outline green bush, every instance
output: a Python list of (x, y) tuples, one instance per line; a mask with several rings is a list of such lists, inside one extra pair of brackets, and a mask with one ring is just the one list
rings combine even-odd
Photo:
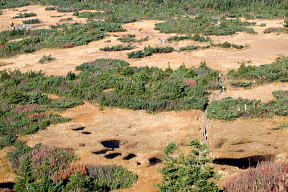
[(274, 115), (284, 116), (288, 116), (288, 104), (287, 106), (288, 98), (288, 91), (276, 91), (272, 93), (276, 98), (276, 100), (271, 101), (267, 103), (261, 103), (260, 101), (254, 100), (243, 99), (241, 98), (235, 99), (228, 97), (222, 100), (216, 101), (211, 102), (207, 109), (207, 114), (209, 118), (213, 119), (228, 120), (232, 120), (236, 118), (243, 117), (249, 117), (247, 118), (256, 117), (264, 117)]
[(242, 31), (255, 34), (256, 33), (253, 29), (249, 28), (246, 27), (249, 26), (255, 25), (255, 23), (245, 22), (240, 21), (240, 19), (232, 19), (234, 20), (224, 18), (220, 20), (221, 24), (217, 25), (218, 20), (213, 19), (208, 17), (200, 16), (193, 18), (185, 18), (173, 19), (162, 23), (158, 23), (155, 25), (155, 29), (158, 30), (163, 33), (175, 33), (190, 34), (195, 33), (193, 34), (214, 35), (230, 35), (240, 31)]
[(147, 36), (144, 38), (142, 38), (138, 40), (134, 37), (136, 37), (135, 34), (126, 34), (128, 35), (124, 35), (124, 36), (117, 39), (118, 40), (122, 42), (122, 43), (126, 43), (141, 42), (146, 41), (150, 38)]
[(109, 23), (103, 22), (97, 22), (93, 21), (85, 24), (76, 23), (72, 24), (61, 25), (60, 28), (56, 28), (49, 30), (36, 30), (30, 31), (22, 30), (24, 31), (6, 32), (0, 33), (0, 37), (5, 37), (8, 33), (8, 40), (28, 36), (22, 40), (14, 42), (7, 43), (7, 48), (0, 49), (0, 57), (6, 57), (16, 55), (22, 53), (32, 52), (39, 49), (44, 48), (53, 48), (57, 47), (62, 48), (67, 48), (87, 44), (93, 41), (105, 38), (105, 32), (118, 32), (125, 31), (120, 24)]
[(100, 50), (105, 51), (119, 51), (126, 50), (130, 50), (136, 47), (131, 45), (124, 46), (126, 45), (115, 45), (117, 46), (108, 47), (100, 48)]
[(209, 46), (202, 46), (194, 45), (190, 45), (188, 46), (187, 46), (179, 48), (179, 51), (188, 51), (202, 49), (207, 49), (211, 47)]
[(50, 10), (56, 10), (56, 7), (46, 7), (45, 10), (49, 11)]
[(252, 86), (252, 82), (231, 82), (230, 85), (234, 87), (242, 87), (247, 88)]
[(174, 48), (170, 47), (166, 46), (168, 47), (158, 47), (154, 48), (149, 46), (145, 46), (144, 50), (131, 52), (127, 54), (128, 56), (128, 58), (142, 58), (148, 56), (150, 56), (156, 53), (170, 53), (174, 51)]
[(209, 162), (212, 162), (212, 160), (208, 158), (209, 153), (206, 146), (201, 144), (198, 140), (192, 140), (189, 145), (191, 147), (191, 151), (187, 154), (183, 154), (179, 153), (179, 147), (174, 143), (169, 144), (164, 150), (164, 167), (159, 170), (162, 175), (162, 182), (156, 185), (159, 187), (159, 192), (182, 191), (207, 192), (216, 192), (220, 191), (215, 182), (217, 178), (216, 172), (212, 166), (208, 165)]
[(40, 23), (40, 20), (38, 19), (30, 19), (28, 20), (24, 20), (22, 21), (24, 25), (25, 24), (36, 24)]
[(32, 17), (37, 15), (38, 14), (32, 12), (30, 13), (23, 13), (17, 14), (19, 15), (12, 18), (23, 18)]
[(243, 45), (239, 45), (231, 43), (230, 43), (226, 41), (227, 42), (222, 43), (218, 43), (218, 44), (211, 43), (211, 46), (225, 48), (231, 48), (242, 49), (245, 47)]
[(61, 13), (74, 12), (78, 11), (78, 9), (74, 8), (68, 8), (62, 7), (58, 7), (56, 10)]
[(54, 60), (57, 58), (50, 56), (52, 55), (45, 56), (47, 55), (45, 55), (41, 57), (39, 61), (39, 63), (43, 64), (50, 61)]
[(270, 64), (266, 64), (258, 66), (245, 65), (243, 64), (236, 70), (230, 70), (227, 74), (228, 78), (233, 79), (237, 79), (254, 80), (258, 83), (272, 82), (277, 81), (281, 81), (285, 82), (288, 81), (288, 57), (283, 57), (278, 59), (274, 62)]
[(197, 34), (193, 36), (189, 35), (183, 36), (172, 36), (167, 39), (169, 41), (178, 41), (187, 40), (191, 40), (201, 42), (207, 42), (211, 40), (211, 38), (205, 36), (201, 36)]

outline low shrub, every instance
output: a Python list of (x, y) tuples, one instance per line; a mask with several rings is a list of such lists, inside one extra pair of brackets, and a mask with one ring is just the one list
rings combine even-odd
[(264, 33), (288, 33), (288, 31), (287, 27), (281, 28), (283, 27), (271, 27), (266, 29), (265, 28)]
[(71, 12), (75, 12), (79, 10), (75, 8), (67, 8), (63, 7), (59, 7), (55, 10), (57, 10), (57, 12), (64, 13)]
[(180, 36), (173, 36), (168, 38), (167, 40), (170, 41), (178, 41), (187, 40), (191, 40), (201, 42), (207, 42), (211, 40), (211, 38), (210, 37), (202, 36), (201, 36), (197, 34), (193, 36), (192, 35)]
[(57, 58), (50, 56), (52, 55), (45, 56), (47, 55), (45, 55), (41, 57), (39, 61), (39, 63), (43, 64), (56, 59)]
[[(214, 35), (230, 35), (240, 31), (244, 31), (245, 32), (255, 34), (256, 32), (251, 28), (247, 28), (247, 26), (251, 26), (256, 24), (257, 23), (243, 22), (239, 19), (227, 19), (223, 18), (219, 20), (208, 17), (202, 16), (198, 16), (194, 18), (187, 17), (175, 19), (172, 19), (168, 21), (156, 24), (155, 27), (156, 30), (160, 30), (160, 32), (167, 33), (177, 33), (188, 34), (195, 33), (193, 34)], [(220, 21), (220, 24), (216, 24), (219, 23)]]
[(122, 43), (126, 43), (141, 42), (146, 41), (150, 38), (147, 36), (144, 38), (142, 38), (138, 40), (134, 37), (136, 37), (135, 34), (126, 34), (128, 35), (124, 35), (124, 36), (117, 39), (118, 40), (122, 42)]
[(164, 166), (160, 170), (162, 177), (162, 182), (155, 185), (159, 187), (159, 192), (180, 191), (211, 192), (219, 192), (220, 190), (217, 186), (215, 182), (217, 179), (217, 175), (213, 167), (208, 164), (213, 160), (208, 158), (209, 152), (207, 152), (207, 146), (203, 145), (197, 140), (190, 141), (189, 147), (191, 147), (191, 151), (186, 154), (181, 153), (179, 147), (174, 143), (170, 143), (164, 150)]
[(168, 47), (158, 47), (154, 48), (149, 46), (145, 46), (144, 50), (131, 52), (127, 54), (128, 56), (128, 58), (142, 58), (148, 56), (150, 56), (156, 53), (170, 53), (174, 51), (174, 48), (170, 47), (166, 46)]
[(237, 82), (231, 82), (230, 85), (234, 87), (242, 87), (247, 88), (252, 86), (252, 82), (239, 82), (235, 81)]
[(28, 20), (24, 20), (22, 21), (24, 25), (25, 24), (36, 24), (40, 23), (40, 20), (38, 19), (30, 19)]
[(270, 82), (281, 81), (285, 82), (288, 81), (288, 57), (282, 57), (280, 58), (279, 58), (274, 62), (270, 64), (266, 64), (258, 66), (245, 65), (243, 64), (236, 70), (231, 70), (227, 73), (227, 77), (231, 79), (238, 79), (253, 80), (257, 82), (258, 83), (263, 83)]
[(17, 175), (16, 183), (14, 188), (18, 191), (23, 191), (23, 189), (35, 189), (43, 191), (73, 191), (77, 190), (86, 191), (108, 191), (130, 187), (137, 181), (137, 176), (133, 173), (121, 167), (112, 165), (104, 166), (99, 166), (75, 164), (71, 164), (76, 158), (72, 149), (64, 149), (53, 147), (49, 147), (44, 145), (38, 144), (33, 147), (28, 147), (24, 144), (20, 142), (16, 144), (16, 149), (8, 154)]
[(56, 10), (56, 7), (46, 7), (45, 10), (48, 11), (52, 10)]
[(188, 51), (202, 49), (207, 49), (211, 47), (209, 46), (202, 46), (194, 45), (190, 45), (188, 46), (187, 46), (179, 48), (179, 51)]
[(130, 50), (135, 48), (135, 46), (130, 45), (124, 46), (126, 45), (115, 45), (117, 46), (108, 47), (100, 48), (100, 50), (105, 51), (119, 51), (126, 50)]
[(288, 162), (279, 162), (275, 163), (271, 162), (266, 162), (261, 164), (260, 164), (255, 168), (250, 168), (244, 172), (240, 173), (233, 177), (225, 184), (224, 189), (225, 192), (249, 192), (253, 191), (257, 192), (264, 191), (284, 191), (288, 190), (287, 182), (288, 178)]
[(231, 48), (242, 49), (245, 47), (243, 45), (239, 45), (231, 43), (230, 43), (226, 41), (227, 42), (222, 43), (218, 43), (218, 44), (211, 43), (211, 46), (225, 48)]
[(278, 90), (280, 91), (274, 91), (273, 94), (277, 99), (266, 103), (262, 103), (259, 101), (255, 100), (241, 99), (243, 98), (234, 99), (230, 97), (227, 97), (222, 100), (216, 101), (211, 102), (207, 109), (207, 114), (209, 118), (213, 119), (228, 120), (232, 120), (236, 118), (243, 117), (249, 117), (247, 118), (256, 117), (265, 117), (273, 115), (288, 116), (288, 105), (285, 104), (288, 102), (288, 91)]
[(17, 14), (19, 15), (12, 18), (23, 18), (32, 17), (37, 15), (38, 14), (32, 12), (30, 13), (23, 13)]

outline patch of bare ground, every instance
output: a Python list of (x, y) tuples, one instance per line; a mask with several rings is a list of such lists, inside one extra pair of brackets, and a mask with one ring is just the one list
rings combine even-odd
[(273, 91), (280, 90), (288, 90), (288, 84), (286, 83), (272, 83), (270, 84), (266, 84), (254, 87), (248, 89), (240, 88), (229, 88), (224, 92), (222, 93), (220, 98), (218, 99), (222, 99), (226, 97), (231, 97), (236, 98), (241, 97), (247, 99), (253, 99), (260, 100), (263, 102), (267, 102), (275, 99), (272, 93)]
[[(28, 5), (30, 6), (25, 6), (20, 8), (14, 9), (5, 9), (2, 11), (2, 15), (0, 15), (0, 21), (1, 19), (0, 26), (0, 31), (7, 30), (9, 30), (12, 22), (16, 25), (23, 25), (22, 21), (25, 20), (33, 18), (37, 18), (42, 22), (39, 24), (30, 25), (33, 26), (33, 29), (43, 29), (51, 28), (48, 26), (57, 24), (61, 19), (73, 18), (73, 22), (86, 22), (86, 18), (78, 18), (75, 16), (73, 16), (73, 13), (60, 13), (55, 10), (48, 10), (50, 11), (45, 10), (46, 6), (36, 5)], [(37, 16), (28, 18), (15, 18), (13, 19), (14, 16), (17, 16), (17, 14), (22, 13), (21, 10), (28, 10), (25, 12), (30, 13), (28, 12), (33, 12), (37, 14)], [(59, 17), (54, 17), (56, 16), (61, 16)]]
[[(96, 164), (114, 164), (121, 165), (136, 173), (139, 177), (138, 182), (130, 189), (126, 191), (156, 191), (152, 184), (160, 181), (160, 175), (157, 170), (161, 166), (162, 152), (165, 146), (171, 142), (175, 142), (181, 145), (185, 145), (193, 138), (200, 138), (200, 130), (202, 123), (203, 113), (199, 111), (163, 112), (155, 114), (149, 114), (143, 111), (135, 111), (123, 109), (109, 108), (100, 109), (99, 106), (87, 103), (61, 113), (61, 116), (73, 118), (72, 122), (50, 126), (46, 130), (40, 131), (36, 134), (32, 135), (28, 135), (20, 138), (30, 146), (40, 143), (60, 147), (70, 147), (77, 149), (76, 153), (80, 158), (81, 163)], [(130, 153), (136, 156), (131, 159), (125, 159)]]
[[(192, 41), (187, 41), (168, 43), (160, 43), (160, 39), (165, 39), (174, 34), (164, 34), (154, 30), (154, 24), (161, 21), (147, 20), (123, 25), (127, 32), (115, 33), (111, 33), (111, 36), (103, 40), (92, 42), (90, 44), (67, 49), (45, 49), (29, 54), (21, 55), (0, 60), (3, 62), (16, 63), (8, 66), (0, 66), (0, 70), (7, 69), (19, 69), (23, 71), (34, 70), (42, 70), (47, 74), (64, 75), (69, 71), (73, 71), (76, 66), (88, 61), (92, 61), (99, 58), (113, 58), (126, 60), (133, 66), (154, 66), (164, 69), (169, 65), (174, 69), (183, 64), (187, 66), (198, 66), (201, 61), (206, 61), (208, 66), (218, 70), (224, 73), (231, 69), (239, 68), (241, 61), (248, 61), (253, 65), (258, 65), (270, 63), (277, 57), (281, 55), (288, 56), (288, 34), (265, 34), (261, 33), (255, 34), (238, 33), (230, 36), (213, 36), (212, 39), (216, 42), (223, 42), (227, 41), (238, 44), (250, 46), (248, 48), (241, 50), (230, 49), (212, 48), (204, 50), (199, 50), (187, 52), (176, 52), (165, 54), (155, 54), (152, 56), (139, 59), (128, 59), (127, 54), (130, 50), (115, 52), (103, 52), (98, 48), (120, 44), (116, 37), (126, 34), (135, 34), (137, 38), (143, 38), (149, 35), (149, 40), (140, 43), (136, 43), (137, 48), (135, 50), (143, 49), (146, 45), (155, 46), (171, 46), (177, 49), (184, 46), (194, 44), (199, 44)], [(43, 55), (48, 55), (50, 54), (57, 58), (48, 64), (39, 64), (38, 61)], [(271, 25), (279, 23), (279, 20), (270, 20)], [(199, 43), (204, 45), (208, 43)], [(107, 42), (108, 39), (112, 42)]]
[(10, 161), (8, 160), (7, 153), (13, 149), (13, 147), (7, 147), (1, 150), (0, 151), (0, 183), (15, 182), (16, 176), (13, 171), (12, 165)]

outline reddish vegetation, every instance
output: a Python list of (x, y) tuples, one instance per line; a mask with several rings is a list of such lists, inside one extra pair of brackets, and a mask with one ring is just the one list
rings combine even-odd
[(262, 81), (265, 81), (269, 79), (265, 76), (259, 76), (258, 79)]
[(0, 45), (0, 49), (9, 48), (5, 45)]
[(288, 189), (288, 162), (283, 163), (265, 163), (261, 164), (255, 168), (251, 168), (247, 171), (237, 175), (227, 182), (224, 188), (224, 192), (258, 192), (286, 192)]
[(14, 110), (14, 112), (19, 113), (25, 113), (32, 112), (40, 108), (39, 105), (35, 104), (26, 104), (22, 105), (17, 105)]
[(26, 116), (29, 118), (42, 118), (49, 117), (51, 113), (47, 112), (39, 112), (41, 113), (37, 113)]
[(70, 48), (75, 47), (75, 44), (71, 42), (72, 43), (67, 43), (61, 46), (61, 48)]
[(83, 175), (87, 175), (88, 174), (87, 170), (87, 166), (85, 165), (77, 164), (79, 165), (69, 165), (69, 167), (56, 173), (53, 178), (53, 181), (56, 182), (57, 182), (61, 180), (65, 180), (69, 178), (69, 176), (73, 175), (77, 173), (79, 173)]
[(188, 86), (195, 87), (197, 86), (197, 81), (193, 80), (184, 80), (184, 84)]

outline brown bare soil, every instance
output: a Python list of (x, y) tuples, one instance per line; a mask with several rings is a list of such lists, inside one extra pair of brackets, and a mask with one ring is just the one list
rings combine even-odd
[[(21, 139), (31, 146), (40, 143), (60, 147), (71, 147), (75, 149), (81, 163), (98, 164), (114, 164), (121, 165), (136, 173), (139, 178), (136, 184), (131, 189), (119, 190), (129, 192), (136, 191), (143, 192), (158, 191), (153, 185), (161, 180), (158, 170), (162, 164), (151, 165), (148, 159), (153, 157), (161, 159), (163, 149), (169, 142), (175, 142), (184, 147), (192, 138), (201, 138), (201, 128), (203, 124), (203, 112), (198, 111), (165, 112), (153, 114), (149, 114), (143, 111), (135, 111), (123, 109), (109, 108), (102, 109), (96, 105), (87, 103), (61, 113), (65, 117), (73, 118), (72, 122), (50, 126), (37, 134), (24, 136)], [(266, 27), (255, 26), (258, 35), (239, 33), (229, 36), (213, 36), (212, 39), (217, 43), (226, 41), (242, 45), (248, 45), (248, 47), (242, 50), (215, 48), (185, 52), (176, 52), (165, 54), (158, 54), (140, 59), (128, 59), (127, 55), (129, 51), (109, 52), (99, 51), (102, 47), (122, 44), (117, 38), (126, 34), (135, 34), (137, 39), (149, 36), (149, 40), (139, 43), (135, 43), (136, 47), (133, 51), (142, 49), (146, 46), (171, 46), (177, 49), (189, 45), (207, 45), (207, 43), (197, 43), (190, 40), (170, 43), (160, 43), (159, 39), (163, 40), (174, 34), (163, 34), (158, 31), (154, 30), (155, 23), (163, 21), (148, 20), (125, 24), (126, 32), (112, 33), (103, 40), (91, 42), (87, 45), (66, 49), (43, 49), (30, 54), (24, 54), (9, 58), (0, 59), (0, 70), (9, 69), (18, 69), (22, 71), (41, 70), (47, 75), (65, 75), (70, 71), (75, 71), (75, 67), (83, 63), (102, 58), (110, 58), (127, 60), (132, 66), (156, 66), (164, 69), (169, 65), (174, 69), (183, 64), (187, 66), (198, 66), (201, 61), (206, 61), (208, 66), (224, 73), (231, 69), (238, 68), (243, 61), (253, 65), (258, 65), (270, 63), (277, 57), (281, 55), (288, 56), (288, 34), (264, 34), (263, 29), (270, 27), (278, 27), (283, 20), (255, 20), (257, 24), (266, 23)], [(273, 118), (241, 119), (227, 122), (214, 120), (209, 121), (208, 136), (208, 144), (214, 158), (243, 158), (258, 155), (274, 155), (276, 160), (287, 160), (288, 148), (287, 141), (288, 129), (278, 130), (271, 130), (281, 124), (288, 122), (288, 118), (280, 117)], [(0, 30), (8, 30), (11, 22), (22, 24), (22, 19), (11, 19), (22, 10), (28, 8), (27, 12), (35, 12), (44, 25), (43, 28), (56, 23), (61, 19), (71, 17), (78, 22), (85, 22), (85, 19), (78, 19), (70, 13), (58, 13), (54, 11), (45, 11), (43, 6), (34, 5), (20, 8), (16, 12), (11, 9), (3, 11), (1, 16)], [(279, 89), (288, 89), (288, 83), (274, 83), (246, 89), (236, 89), (230, 88), (221, 96), (241, 97), (251, 99), (259, 99), (265, 102), (273, 99), (272, 92)], [(15, 181), (15, 175), (11, 173), (11, 166), (5, 155), (11, 148), (6, 148), (0, 151), (0, 182)], [(225, 165), (217, 165), (217, 170), (222, 176), (220, 186), (230, 175), (243, 171), (235, 166)], [(100, 151), (106, 148), (99, 143), (108, 140), (119, 140), (120, 147), (99, 155)], [(39, 59), (44, 55), (51, 55), (57, 59), (45, 64), (40, 64)], [(113, 159), (104, 158), (111, 153), (122, 153)], [(129, 154), (134, 154), (137, 156), (129, 160), (122, 159)], [(58, 95), (49, 95), (49, 98), (58, 99)], [(50, 17), (56, 15), (65, 15), (61, 17)]]

